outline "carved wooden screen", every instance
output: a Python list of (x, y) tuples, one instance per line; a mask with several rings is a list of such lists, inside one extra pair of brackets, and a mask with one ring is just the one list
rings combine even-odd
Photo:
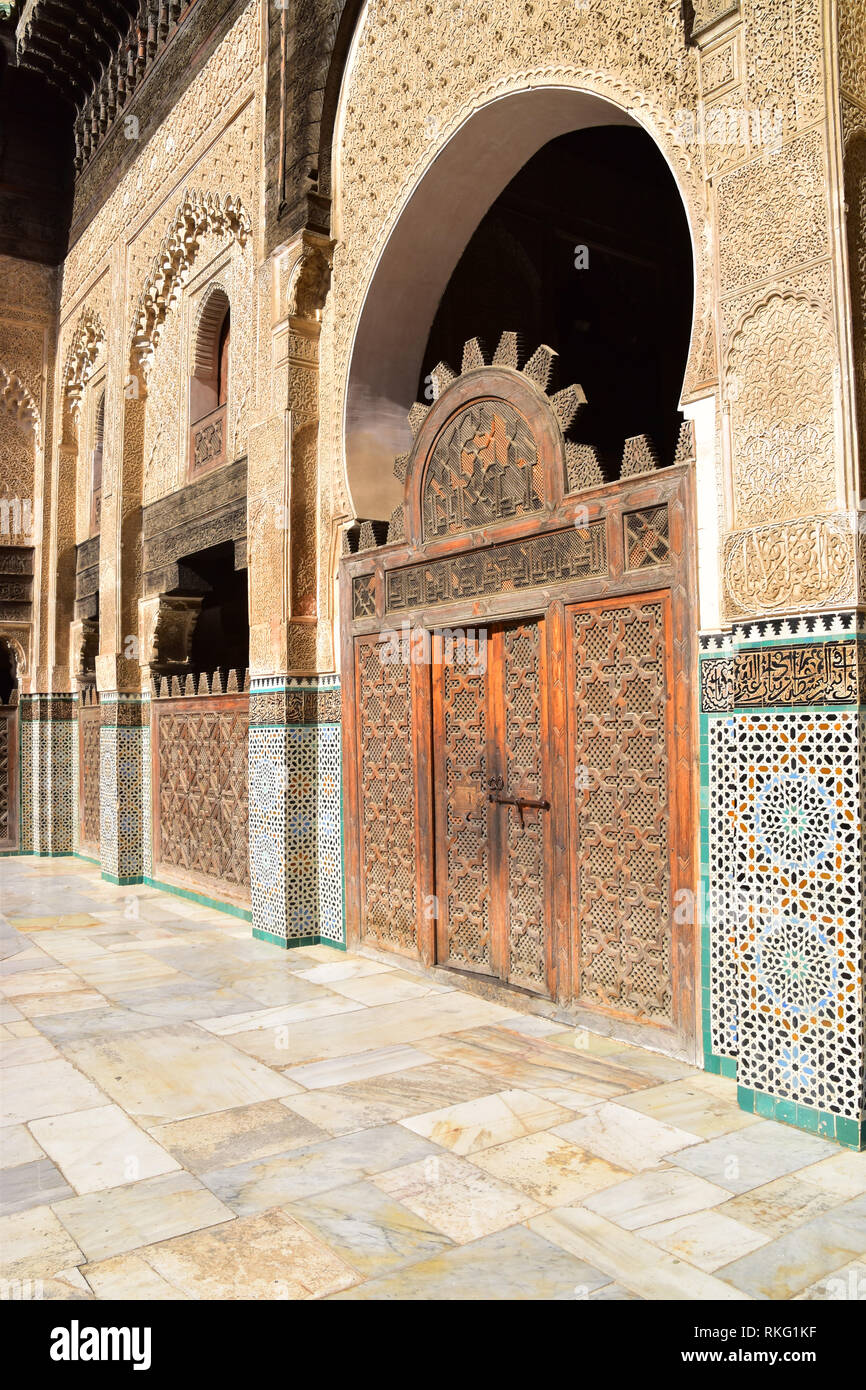
[(17, 848), (18, 844), (18, 712), (17, 705), (0, 705), (0, 849), (9, 850)]
[(423, 534), (425, 540), (462, 532), (505, 519), (539, 512), (543, 504), (543, 478), (536, 443), (525, 419), (511, 404), (500, 400), (483, 400), (473, 403), (448, 424), (436, 444), (427, 467), (422, 490)]
[(547, 749), (544, 623), (533, 620), (491, 627), (470, 650), (471, 660), (434, 664), (434, 797), (438, 847), (438, 960), (454, 967), (493, 976), (543, 994), (548, 992), (547, 896), (546, 861), (549, 803), (546, 770)]
[(371, 942), (409, 954), (417, 954), (416, 924), (417, 904), (415, 844), (415, 775), (411, 729), (411, 664), (375, 638), (359, 641), (356, 648), (358, 707), (361, 860), (362, 932)]
[(100, 743), (101, 711), (97, 695), (83, 694), (79, 710), (79, 845), (82, 853), (98, 859), (100, 843)]
[(160, 699), (153, 701), (153, 756), (154, 856), (157, 872), (217, 895), (249, 900), (248, 799), (248, 746), (249, 698), (247, 693)]
[(570, 739), (575, 807), (573, 824), (575, 949), (574, 994), (585, 1003), (644, 1020), (669, 1021), (672, 1007), (670, 796), (670, 628), (668, 595), (646, 595), (636, 598), (580, 606), (569, 611), (571, 630), (572, 690)]

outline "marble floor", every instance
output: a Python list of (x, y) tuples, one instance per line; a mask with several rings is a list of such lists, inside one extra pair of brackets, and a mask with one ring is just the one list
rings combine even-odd
[(734, 1084), (656, 1054), (487, 1001), (393, 965), (317, 946), (286, 953), (252, 940), (248, 923), (149, 887), (114, 888), (82, 860), (0, 859), (2, 1150), (2, 1288), (49, 1299), (845, 1299), (866, 1299), (866, 1157), (738, 1110)]

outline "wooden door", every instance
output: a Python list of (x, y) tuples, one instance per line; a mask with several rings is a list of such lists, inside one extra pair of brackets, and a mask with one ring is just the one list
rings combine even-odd
[(544, 620), (535, 618), (488, 627), (475, 645), (467, 644), (471, 659), (433, 663), (433, 752), (437, 902), (437, 960), (442, 964), (494, 978), (544, 995), (551, 994), (550, 903), (551, 854), (546, 671)]
[(9, 851), (18, 849), (18, 702), (8, 705), (0, 705), (0, 850)]
[(569, 745), (573, 794), (571, 823), (572, 857), (573, 996), (581, 1005), (663, 1027), (675, 1021), (677, 942), (673, 906), (677, 847), (676, 787), (673, 777), (672, 664), (670, 594), (658, 592), (577, 605), (566, 609), (569, 667)]

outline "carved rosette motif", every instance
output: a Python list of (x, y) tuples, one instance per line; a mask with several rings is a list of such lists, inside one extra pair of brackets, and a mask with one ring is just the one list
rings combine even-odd
[(822, 514), (836, 505), (835, 419), (833, 374), (836, 357), (835, 337), (826, 312), (815, 302), (803, 295), (773, 293), (746, 315), (732, 337), (725, 380), (731, 415), (734, 521), (738, 526)]

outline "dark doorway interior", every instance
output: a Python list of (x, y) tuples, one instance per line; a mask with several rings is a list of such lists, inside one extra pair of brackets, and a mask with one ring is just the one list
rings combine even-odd
[(190, 668), (195, 672), (212, 672), (219, 668), (245, 671), (249, 663), (249, 631), (247, 569), (235, 569), (233, 542), (227, 542), (185, 558), (180, 562), (183, 584), (177, 592), (191, 592), (203, 595), (203, 602), (192, 637), (190, 655)]
[(678, 408), (689, 345), (693, 295), (692, 250), (682, 201), (667, 165), (648, 134), (635, 128), (601, 127), (568, 133), (544, 146), (521, 170), (489, 209), (467, 246), (442, 297), (429, 337), (417, 395), (423, 401), (427, 376), (441, 359), (458, 369), (465, 340), (479, 335), (492, 350), (503, 330), (518, 330), (530, 352), (542, 341), (559, 352), (559, 386), (580, 382), (589, 400), (569, 434), (572, 439), (596, 445), (607, 477), (617, 477), (624, 438), (645, 432), (656, 442), (662, 464), (671, 462), (681, 417)]
[(0, 640), (0, 705), (8, 705), (17, 686), (16, 665), (9, 645), (5, 640)]

